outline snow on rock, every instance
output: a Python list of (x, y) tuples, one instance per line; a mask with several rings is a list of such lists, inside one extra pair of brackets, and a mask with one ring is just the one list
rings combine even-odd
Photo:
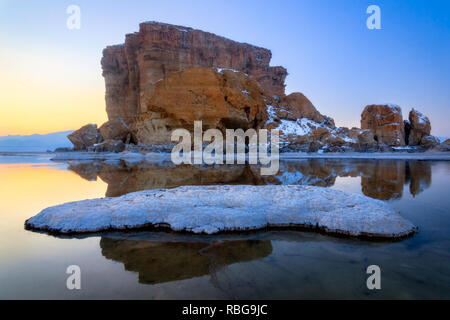
[(223, 73), (223, 71), (230, 71), (236, 73), (242, 72), (243, 73), (247, 76), (249, 75), (241, 71), (229, 68), (215, 68), (218, 73)]
[(391, 108), (392, 112), (395, 113), (401, 114), (402, 113), (401, 108), (399, 105), (390, 103), (387, 103), (386, 105)]
[(417, 118), (418, 118), (417, 122), (421, 124), (425, 124), (430, 121), (429, 120), (428, 117), (427, 117), (422, 113), (418, 111), (413, 109), (417, 114)]
[(300, 118), (295, 121), (291, 120), (282, 119), (275, 122), (276, 115), (273, 107), (269, 105), (267, 111), (269, 115), (269, 119), (266, 123), (266, 125), (273, 123), (272, 128), (280, 131), (280, 145), (283, 146), (298, 143), (308, 144), (314, 141), (318, 141), (324, 144), (335, 144), (340, 141), (343, 144), (356, 144), (357, 140), (348, 136), (348, 132), (346, 132), (340, 128), (331, 128), (324, 123), (318, 123), (312, 120), (305, 118)]
[(296, 121), (285, 120), (281, 120), (281, 124), (275, 128), (279, 130), (285, 135), (292, 135), (303, 136), (308, 134), (312, 132), (311, 124), (316, 124), (312, 121), (304, 118)]
[(268, 227), (292, 227), (296, 226), (316, 228), (329, 232), (355, 236), (384, 237), (391, 238), (406, 236), (414, 232), (416, 228), (412, 223), (404, 219), (386, 203), (363, 196), (326, 188), (288, 185), (284, 186), (186, 186), (173, 189), (150, 190), (132, 193), (116, 198), (108, 198), (79, 201), (48, 208), (26, 222), (26, 228), (62, 233), (74, 233), (95, 232), (114, 229), (125, 229), (149, 226), (168, 226), (175, 231), (212, 234), (223, 231), (253, 230)]

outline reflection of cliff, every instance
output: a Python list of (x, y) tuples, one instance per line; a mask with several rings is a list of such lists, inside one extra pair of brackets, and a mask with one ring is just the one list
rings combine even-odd
[(403, 187), (405, 183), (405, 161), (375, 161), (372, 166), (365, 166), (363, 175), (361, 178), (362, 191), (365, 195), (375, 199), (386, 200), (394, 198), (395, 199), (401, 198), (403, 191)]
[(385, 160), (358, 160), (320, 159), (307, 159), (294, 161), (280, 161), (280, 169), (277, 175), (265, 177), (260, 176), (258, 167), (234, 165), (210, 166), (205, 167), (185, 165), (175, 166), (171, 162), (155, 164), (148, 163), (129, 166), (125, 163), (115, 164), (110, 164), (103, 162), (74, 162), (69, 165), (69, 169), (75, 172), (85, 179), (94, 181), (98, 176), (109, 185), (105, 196), (117, 196), (136, 191), (161, 188), (172, 188), (185, 185), (239, 184), (243, 185), (284, 184), (312, 185), (314, 186), (329, 187), (334, 185), (337, 177), (361, 177), (361, 187), (364, 195), (374, 198), (384, 200), (401, 198), (405, 184), (409, 183), (411, 194), (415, 196), (431, 185), (431, 164), (425, 161)]
[(82, 161), (80, 162), (75, 161), (73, 162), (69, 162), (68, 169), (74, 172), (84, 179), (90, 181), (95, 181), (97, 180), (97, 176), (100, 169), (100, 167), (104, 165), (103, 163), (89, 161), (87, 162)]
[(369, 161), (365, 160), (345, 161), (333, 159), (310, 159), (296, 162), (288, 161), (280, 163), (280, 172), (275, 176), (263, 179), (269, 183), (294, 184), (309, 185), (327, 187), (334, 185), (337, 177), (356, 177), (361, 176), (361, 186), (363, 194), (372, 198), (383, 200), (398, 199), (402, 197), (404, 185), (410, 181), (410, 193), (415, 196), (426, 189), (431, 185), (431, 166), (429, 162), (425, 161), (383, 160)]
[(426, 189), (431, 186), (431, 167), (429, 162), (423, 161), (409, 161), (407, 164), (407, 175), (409, 176), (410, 184), (410, 193), (415, 196), (422, 192)]
[(243, 262), (265, 257), (271, 254), (272, 246), (270, 241), (246, 240), (215, 242), (156, 242), (141, 240), (129, 240), (115, 239), (103, 237), (100, 242), (102, 253), (106, 258), (123, 263), (126, 270), (139, 273), (139, 283), (153, 284), (193, 278), (209, 274), (224, 266), (239, 262)]
[(310, 160), (294, 161), (284, 161), (280, 162), (280, 170), (278, 174), (272, 177), (265, 178), (264, 180), (270, 183), (279, 184), (290, 184), (309, 185), (325, 187), (329, 187), (335, 184), (336, 177), (341, 176), (350, 176), (355, 177), (360, 175), (362, 165), (356, 162), (347, 163), (340, 160), (324, 159), (308, 159)]
[[(105, 196), (114, 197), (137, 191), (162, 188), (171, 188), (188, 185), (240, 184), (245, 185), (258, 185), (263, 183), (256, 170), (252, 170), (247, 166), (219, 166), (203, 167), (186, 165), (174, 166), (171, 163), (166, 166), (148, 164), (144, 166), (129, 167), (125, 165), (118, 166), (102, 162), (97, 164), (89, 163), (70, 164), (69, 169), (76, 172), (85, 179), (92, 180), (92, 176), (98, 176), (109, 185)], [(88, 175), (89, 170), (93, 171)]]

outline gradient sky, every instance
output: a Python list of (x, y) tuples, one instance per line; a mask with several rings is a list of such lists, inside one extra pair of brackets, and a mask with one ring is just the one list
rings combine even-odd
[[(287, 92), (302, 91), (322, 113), (334, 118), (338, 126), (360, 126), (360, 113), (366, 104), (393, 102), (402, 106), (404, 118), (413, 106), (428, 115), (432, 123), (434, 135), (450, 137), (450, 1), (427, 0), (338, 0), (256, 1), (250, 0), (128, 1), (77, 0), (64, 1), (0, 0), (0, 135), (42, 133), (76, 129), (87, 123), (103, 123), (106, 119), (103, 81), (100, 64), (102, 49), (107, 45), (123, 43), (125, 34), (137, 31), (139, 22), (153, 20), (187, 26), (215, 33), (237, 41), (245, 42), (271, 49), (273, 54), (272, 65), (282, 65), (288, 69)], [(372, 4), (380, 6), (382, 30), (369, 30), (366, 26), (366, 8)], [(67, 8), (71, 3), (81, 7), (81, 30), (70, 30), (66, 28)]]

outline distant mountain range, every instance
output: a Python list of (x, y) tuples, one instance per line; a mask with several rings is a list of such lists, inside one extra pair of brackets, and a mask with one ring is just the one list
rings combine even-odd
[(26, 135), (16, 135), (0, 136), (0, 152), (45, 152), (48, 150), (52, 151), (57, 148), (62, 148), (66, 147), (70, 148), (73, 146), (66, 136), (73, 132), (73, 130), (68, 130), (70, 131), (59, 132), (41, 135), (40, 134)]

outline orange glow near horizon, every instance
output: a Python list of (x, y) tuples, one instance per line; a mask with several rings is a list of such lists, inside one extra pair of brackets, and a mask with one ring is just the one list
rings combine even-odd
[(2, 71), (0, 78), (0, 136), (17, 134), (24, 135), (38, 133), (42, 134), (77, 129), (88, 123), (95, 123), (99, 125), (108, 120), (105, 109), (104, 84), (100, 68), (92, 73), (92, 68), (80, 67), (80, 60), (69, 59), (65, 60), (56, 60), (51, 57), (43, 57), (31, 52), (24, 53), (23, 51), (3, 49), (0, 53), (0, 67)]
[[(107, 184), (99, 179), (93, 182), (82, 179), (76, 173), (59, 169), (51, 166), (32, 163), (34, 164), (0, 164), (0, 176), (1, 180), (0, 189), (2, 208), (1, 217), (2, 223), (12, 222), (18, 219), (21, 221), (37, 213), (37, 209), (41, 210), (48, 206), (61, 204), (66, 202), (86, 199), (104, 196)], [(19, 213), (28, 215), (27, 217), (19, 215)], [(26, 194), (27, 200), (23, 201)], [(15, 223), (14, 225), (23, 225)]]
[(34, 249), (37, 241), (48, 241), (50, 237), (43, 237), (38, 233), (31, 232), (24, 230), (24, 222), (47, 207), (61, 204), (65, 202), (104, 197), (108, 185), (101, 180), (89, 181), (83, 179), (75, 173), (47, 164), (27, 163), (25, 164), (0, 164), (0, 225), (2, 232), (2, 247), (0, 251), (0, 261), (7, 263), (11, 258), (42, 254)]
[[(44, 208), (50, 205), (55, 205), (66, 202), (104, 196), (107, 184), (100, 179), (96, 181), (88, 181), (83, 179), (74, 172), (60, 169), (46, 163), (42, 164), (36, 163), (26, 163), (22, 164), (0, 164), (0, 175), (2, 182), (0, 185), (0, 191), (3, 209), (10, 209), (17, 208), (18, 204), (28, 207), (30, 203), (38, 204)], [(27, 196), (28, 201), (22, 201), (25, 193)]]

